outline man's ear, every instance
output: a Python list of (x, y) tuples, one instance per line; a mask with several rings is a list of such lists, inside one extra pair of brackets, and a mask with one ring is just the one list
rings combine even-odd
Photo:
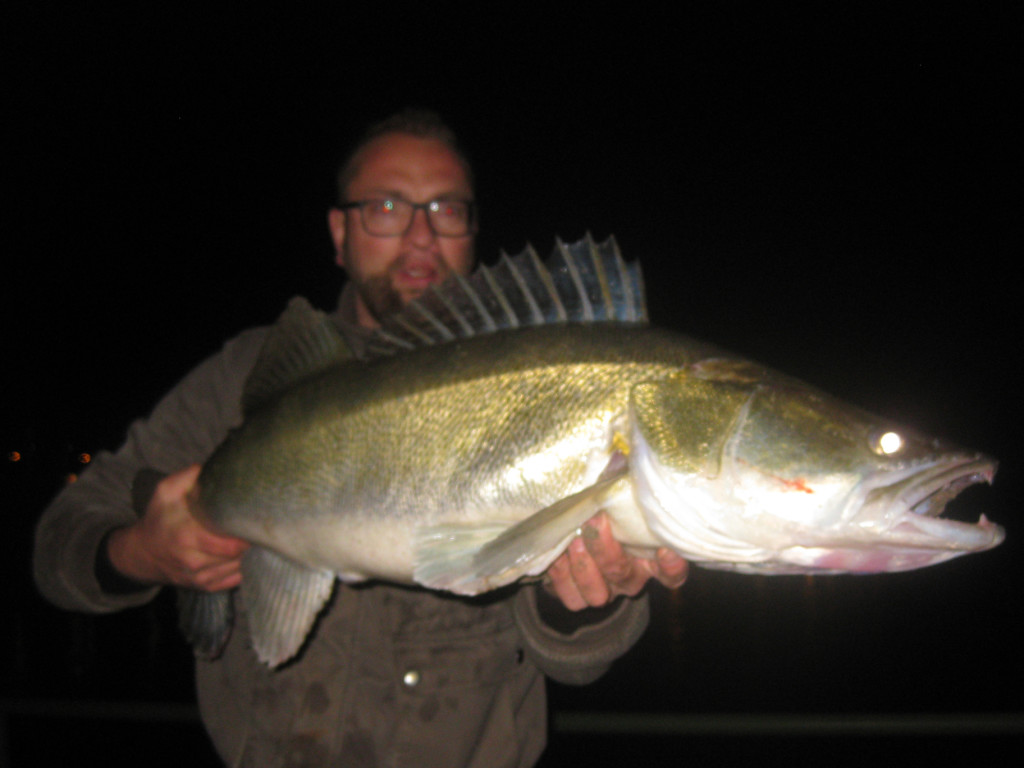
[(345, 211), (335, 208), (331, 208), (328, 213), (328, 226), (330, 234), (335, 246), (335, 261), (341, 268), (346, 268), (343, 257), (344, 250), (343, 246), (346, 232), (346, 215)]

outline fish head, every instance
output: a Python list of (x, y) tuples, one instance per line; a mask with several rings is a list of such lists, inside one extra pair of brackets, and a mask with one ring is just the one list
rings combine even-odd
[(638, 502), (652, 531), (681, 554), (710, 566), (757, 573), (883, 572), (909, 570), (996, 546), (1003, 540), (1003, 530), (982, 517), (975, 525), (941, 517), (948, 502), (967, 486), (993, 480), (997, 465), (993, 459), (926, 437), (865, 412), (807, 386), (747, 363), (718, 362), (664, 379), (636, 385), (631, 394), (632, 445), (630, 459)]

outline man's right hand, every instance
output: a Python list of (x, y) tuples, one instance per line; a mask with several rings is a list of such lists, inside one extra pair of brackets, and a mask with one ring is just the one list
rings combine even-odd
[(207, 591), (219, 591), (237, 586), (241, 580), (241, 557), (249, 545), (243, 540), (214, 533), (202, 525), (190, 512), (187, 499), (199, 476), (200, 465), (193, 466), (168, 476), (158, 483), (142, 517), (134, 524), (116, 530), (108, 537), (108, 553), (111, 564), (123, 575), (137, 582), (180, 586)]

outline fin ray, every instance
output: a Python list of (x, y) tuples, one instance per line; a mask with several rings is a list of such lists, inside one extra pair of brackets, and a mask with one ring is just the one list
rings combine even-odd
[(350, 349), (327, 315), (313, 308), (303, 297), (291, 299), (286, 309), (271, 328), (245, 385), (242, 398), (243, 410), (248, 412), (292, 386), (298, 381), (352, 356)]
[(386, 319), (371, 341), (369, 348), (373, 356), (393, 354), (404, 349), (421, 347), (513, 328), (550, 324), (603, 322), (644, 323), (647, 319), (642, 278), (637, 262), (626, 264), (613, 237), (597, 245), (589, 234), (583, 239), (570, 245), (557, 241), (554, 251), (546, 262), (541, 261), (530, 245), (513, 258), (503, 254), (495, 267), (480, 266), (468, 279), (456, 276), (441, 285), (434, 286), (400, 312)]
[(243, 556), (241, 593), (245, 604), (254, 648), (260, 660), (272, 667), (278, 666), (293, 657), (302, 647), (318, 615), (331, 595), (336, 577), (331, 571), (313, 570), (297, 565), (269, 550), (259, 547), (251, 547)]
[(209, 592), (183, 588), (178, 590), (178, 622), (180, 630), (198, 657), (209, 660), (219, 657), (230, 636), (234, 619), (231, 591)]
[(523, 576), (540, 574), (560, 555), (581, 525), (600, 511), (604, 502), (621, 488), (621, 484), (628, 481), (628, 469), (623, 468), (604, 479), (543, 509), (511, 526), (492, 524), (480, 526), (431, 526), (416, 531), (416, 563), (413, 580), (427, 587), (446, 590), (465, 595), (474, 595), (509, 584)]

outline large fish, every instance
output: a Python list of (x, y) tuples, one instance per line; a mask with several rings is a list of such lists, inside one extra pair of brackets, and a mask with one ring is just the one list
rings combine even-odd
[[(279, 321), (247, 386), (245, 422), (204, 465), (194, 505), (211, 526), (254, 543), (244, 558), (242, 589), (257, 654), (267, 664), (277, 666), (297, 653), (336, 581), (378, 579), (473, 595), (543, 572), (590, 516), (606, 509), (616, 537), (637, 553), (666, 545), (697, 565), (756, 574), (883, 572), (917, 568), (998, 545), (1004, 531), (983, 517), (976, 525), (939, 518), (947, 502), (968, 484), (993, 480), (994, 460), (929, 439), (848, 406), (794, 379), (677, 334), (648, 326), (638, 267), (624, 262), (613, 239), (597, 246), (588, 238), (571, 246), (559, 245), (545, 266), (531, 250), (428, 293), (378, 331), (371, 361), (351, 361), (330, 319), (297, 300)], [(228, 596), (195, 594), (183, 604), (183, 627), (198, 650), (215, 654), (231, 627)]]

